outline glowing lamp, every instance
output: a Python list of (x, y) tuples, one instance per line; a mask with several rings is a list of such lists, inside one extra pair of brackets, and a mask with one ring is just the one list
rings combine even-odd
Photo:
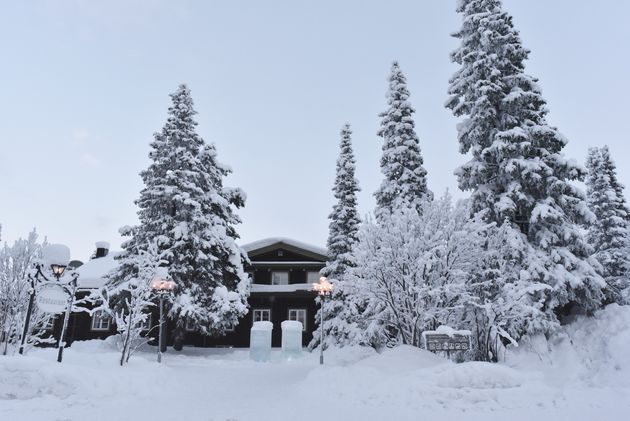
[(320, 276), (319, 282), (313, 284), (313, 290), (317, 292), (320, 296), (325, 296), (330, 295), (333, 289), (333, 285), (329, 282), (328, 283), (327, 278), (322, 276), (321, 278)]
[(159, 293), (165, 293), (173, 291), (176, 287), (176, 283), (172, 280), (160, 278), (155, 278), (150, 282), (150, 287), (155, 291)]

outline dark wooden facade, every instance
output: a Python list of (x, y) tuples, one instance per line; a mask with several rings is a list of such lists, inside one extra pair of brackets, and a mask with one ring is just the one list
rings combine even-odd
[[(327, 258), (324, 250), (287, 239), (269, 239), (243, 246), (247, 252), (251, 262), (246, 269), (252, 280), (252, 289), (248, 301), (250, 310), (233, 330), (220, 337), (211, 337), (203, 335), (193, 330), (185, 332), (184, 346), (213, 347), (248, 347), (251, 327), (256, 313), (263, 312), (269, 317), (274, 326), (272, 334), (272, 346), (277, 347), (281, 346), (281, 322), (289, 319), (289, 312), (305, 311), (305, 329), (303, 333), (303, 342), (305, 346), (310, 342), (315, 326), (315, 316), (318, 308), (315, 302), (316, 294), (310, 290), (313, 282), (319, 277), (318, 273), (324, 266)], [(117, 332), (112, 322), (107, 330), (94, 330), (91, 316), (86, 313), (73, 313), (69, 322), (68, 343), (77, 340), (102, 339)], [(172, 345), (172, 323), (167, 323), (166, 330), (167, 344)], [(159, 318), (158, 311), (154, 309), (151, 319), (152, 326), (156, 326)], [(61, 327), (58, 320), (54, 329), (57, 338)], [(280, 278), (281, 285), (274, 285), (274, 277)], [(85, 290), (80, 292), (81, 297), (90, 292)], [(157, 337), (156, 329), (152, 329), (151, 335)]]

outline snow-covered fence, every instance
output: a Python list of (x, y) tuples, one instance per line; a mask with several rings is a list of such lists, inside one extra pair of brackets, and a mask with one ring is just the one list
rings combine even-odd
[(254, 322), (250, 332), (250, 359), (261, 362), (269, 361), (271, 356), (271, 341), (272, 337), (273, 323), (266, 321)]

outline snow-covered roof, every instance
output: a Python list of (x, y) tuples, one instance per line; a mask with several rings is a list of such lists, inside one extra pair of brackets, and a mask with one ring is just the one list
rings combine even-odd
[(93, 289), (102, 287), (106, 281), (105, 276), (118, 266), (118, 262), (114, 259), (121, 252), (109, 252), (106, 256), (90, 260), (75, 270), (79, 274), (78, 281), (78, 289)]
[[(109, 252), (106, 256), (90, 260), (75, 270), (79, 274), (78, 283), (79, 289), (92, 289), (102, 287), (106, 281), (105, 276), (110, 272), (117, 267), (118, 263), (114, 258), (121, 252)], [(283, 244), (295, 248), (307, 251), (324, 257), (328, 254), (325, 248), (312, 245), (288, 238), (282, 237), (272, 237), (247, 244), (242, 247), (247, 253), (277, 244)], [(290, 292), (300, 290), (309, 290), (312, 286), (305, 284), (298, 284), (294, 285), (252, 285), (252, 292)], [(259, 287), (266, 287), (264, 291), (257, 289)], [(278, 262), (278, 264), (283, 264), (287, 262)]]
[(289, 238), (283, 237), (272, 237), (252, 242), (241, 246), (243, 250), (249, 253), (250, 252), (272, 246), (276, 244), (283, 244), (324, 256), (327, 256), (327, 252), (326, 248), (313, 245)]
[(429, 334), (433, 335), (437, 334), (446, 335), (452, 337), (456, 335), (467, 336), (471, 336), (471, 330), (456, 330), (448, 326), (444, 325), (440, 325), (436, 330), (432, 331), (425, 331), (421, 334), (424, 339)]

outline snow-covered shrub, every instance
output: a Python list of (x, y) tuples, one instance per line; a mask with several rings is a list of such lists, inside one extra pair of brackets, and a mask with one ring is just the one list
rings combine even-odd
[[(17, 239), (11, 247), (6, 242), (0, 250), (0, 346), (2, 346), (2, 353), (6, 355), (10, 351), (14, 351), (17, 347), (21, 337), (30, 295), (32, 290), (30, 277), (36, 274), (35, 264), (40, 262), (43, 244), (38, 242), (38, 235), (34, 229), (26, 239)], [(27, 345), (52, 342), (53, 340), (44, 328), (50, 319), (50, 314), (41, 312), (34, 305), (30, 320), (29, 331), (26, 340)]]
[(421, 333), (426, 329), (433, 329), (442, 324), (458, 327), (463, 319), (464, 305), (467, 300), (467, 282), (477, 263), (488, 226), (482, 222), (481, 217), (469, 218), (469, 208), (464, 201), (453, 205), (451, 197), (447, 194), (438, 200), (422, 202), (419, 210), (415, 207), (405, 207), (380, 219), (379, 223), (366, 222), (359, 232), (359, 240), (354, 249), (353, 256), (357, 265), (343, 283), (343, 289), (360, 313), (355, 341), (377, 347), (400, 343), (421, 346)]
[[(101, 291), (92, 298), (101, 305), (91, 311), (103, 311), (110, 315), (115, 322), (119, 336), (119, 343), (121, 351), (120, 365), (126, 363), (137, 348), (149, 341), (149, 337), (151, 321), (151, 309), (155, 304), (155, 294), (150, 285), (160, 270), (161, 266), (167, 263), (162, 256), (156, 241), (143, 248), (138, 250), (138, 254), (125, 254), (120, 257), (119, 273), (115, 272), (109, 275), (109, 280)], [(121, 273), (123, 266), (125, 271)]]

